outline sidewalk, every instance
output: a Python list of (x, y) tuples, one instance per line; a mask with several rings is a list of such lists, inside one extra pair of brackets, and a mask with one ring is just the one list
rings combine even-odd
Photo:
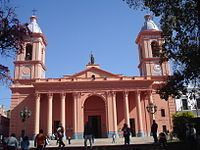
[[(123, 145), (124, 143), (124, 138), (116, 138), (116, 142), (114, 143), (112, 143), (112, 138), (98, 138), (100, 139), (95, 139), (93, 146), (100, 146), (117, 145)], [(153, 137), (132, 137), (130, 140), (130, 144), (149, 144), (153, 143)], [(70, 145), (69, 145), (67, 140), (64, 140), (64, 142), (66, 146), (67, 147), (71, 147), (84, 146), (84, 141), (83, 139), (79, 139), (73, 140), (72, 138), (71, 143)], [(51, 140), (49, 145), (46, 147), (58, 147), (58, 145), (56, 145), (56, 140)], [(30, 141), (30, 147), (34, 147), (34, 145), (33, 141)]]

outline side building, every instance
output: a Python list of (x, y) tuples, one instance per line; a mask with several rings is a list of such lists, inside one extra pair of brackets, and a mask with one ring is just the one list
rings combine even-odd
[(10, 117), (10, 111), (9, 110), (5, 110), (3, 105), (0, 105), (0, 135), (2, 135), (8, 137), (9, 135), (9, 131)]
[[(145, 136), (150, 135), (150, 127), (154, 118), (159, 125), (158, 132), (172, 130), (172, 122), (171, 115), (176, 112), (174, 98), (167, 101), (161, 99), (156, 92), (157, 88), (163, 84), (164, 80), (169, 74), (169, 62), (164, 62), (161, 66), (159, 63), (160, 58), (155, 55), (158, 51), (157, 47), (165, 41), (161, 36), (162, 31), (160, 31), (153, 21), (150, 15), (146, 15), (144, 24), (135, 42), (138, 46), (139, 58), (139, 64), (140, 76), (125, 76), (109, 72), (100, 68), (100, 64), (95, 64), (93, 59), (87, 64), (85, 69), (75, 74), (61, 77), (62, 78), (45, 78), (45, 73), (46, 69), (45, 62), (45, 57), (47, 41), (38, 24), (36, 16), (32, 16), (28, 27), (33, 34), (25, 40), (24, 52), (18, 54), (15, 63), (14, 83), (11, 87), (12, 92), (11, 115), (10, 132), (15, 133), (20, 136), (25, 124), (27, 135), (31, 137), (38, 133), (40, 129), (44, 129), (45, 133), (50, 136), (55, 132), (60, 121), (64, 127), (66, 136), (70, 136), (76, 139), (83, 138), (83, 133), (84, 125), (87, 121), (91, 124), (93, 131), (94, 138), (110, 137), (114, 134), (118, 135), (122, 134), (121, 130), (125, 122), (131, 128), (132, 136)], [(25, 106), (33, 113), (25, 123), (22, 122), (19, 113)]]
[(185, 95), (183, 95), (179, 98), (175, 99), (176, 105), (176, 111), (177, 113), (184, 112), (191, 112), (197, 116), (198, 117), (200, 117), (200, 97), (198, 91), (200, 90), (197, 88), (188, 87), (188, 93)]

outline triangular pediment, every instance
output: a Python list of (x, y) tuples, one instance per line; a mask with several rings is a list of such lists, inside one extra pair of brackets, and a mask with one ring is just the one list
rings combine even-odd
[(115, 77), (117, 78), (121, 77), (121, 75), (115, 74), (109, 72), (96, 67), (92, 67), (90, 68), (89, 68), (73, 75), (72, 76), (68, 76), (68, 77), (75, 78), (91, 78), (94, 74), (95, 78), (108, 78), (113, 77), (111, 78)]

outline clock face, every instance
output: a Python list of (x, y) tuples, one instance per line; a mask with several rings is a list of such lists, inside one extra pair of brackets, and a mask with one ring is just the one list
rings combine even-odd
[(155, 69), (153, 70), (157, 72), (161, 71), (161, 66), (159, 64), (155, 64), (153, 68)]

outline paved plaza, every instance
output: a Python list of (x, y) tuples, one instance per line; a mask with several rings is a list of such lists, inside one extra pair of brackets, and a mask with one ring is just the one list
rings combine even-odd
[[(112, 145), (123, 145), (124, 143), (124, 138), (116, 138), (116, 142), (114, 143), (112, 143), (112, 138), (98, 138), (100, 139), (95, 139), (94, 142), (93, 146), (97, 146)], [(130, 144), (149, 144), (153, 143), (153, 137), (132, 137), (130, 141)], [(64, 142), (66, 146), (67, 147), (71, 147), (84, 146), (84, 141), (83, 139), (79, 139), (73, 140), (72, 138), (71, 143), (70, 145), (69, 145), (67, 140), (64, 140)], [(51, 140), (49, 145), (46, 147), (56, 147), (59, 145), (56, 145), (56, 140)], [(30, 147), (33, 147), (33, 141), (31, 141)], [(89, 142), (88, 143), (89, 145)]]

